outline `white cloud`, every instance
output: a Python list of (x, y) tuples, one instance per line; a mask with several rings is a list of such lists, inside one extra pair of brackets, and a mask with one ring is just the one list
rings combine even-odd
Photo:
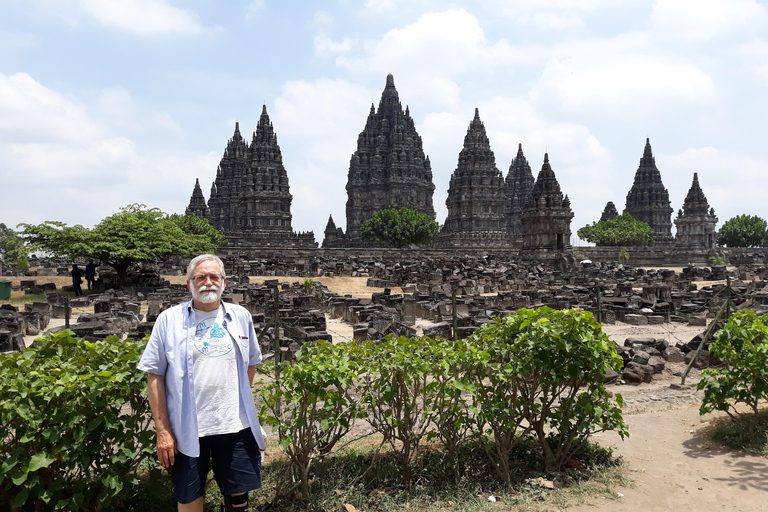
[(328, 37), (323, 35), (319, 35), (314, 38), (314, 48), (317, 53), (345, 53), (352, 49), (353, 43), (349, 37), (345, 37), (342, 41), (338, 42), (333, 41)]
[[(531, 95), (542, 103), (555, 99), (566, 111), (622, 118), (641, 117), (652, 112), (657, 117), (662, 106), (673, 110), (686, 105), (695, 105), (709, 102), (715, 98), (715, 84), (708, 75), (692, 63), (678, 57), (651, 53), (622, 53), (608, 48), (599, 53), (595, 43), (595, 54), (580, 53), (570, 57), (550, 59)], [(603, 45), (610, 46), (606, 40)]]
[(103, 116), (116, 126), (123, 126), (127, 124), (128, 120), (132, 115), (135, 108), (133, 104), (130, 92), (125, 88), (121, 86), (117, 86), (102, 90), (98, 100), (99, 108)]
[(197, 14), (191, 11), (174, 7), (164, 0), (80, 0), (80, 6), (83, 11), (94, 18), (102, 24), (142, 35), (169, 34), (201, 34), (211, 30), (202, 25), (198, 20)]
[(390, 11), (396, 9), (398, 4), (398, 0), (365, 0), (365, 7), (369, 10), (375, 13), (381, 13), (386, 11)]
[(148, 155), (131, 138), (113, 134), (113, 127), (123, 122), (126, 105), (130, 105), (130, 94), (120, 87), (105, 90), (94, 98), (99, 118), (91, 117), (84, 105), (40, 84), (27, 74), (19, 73), (8, 77), (0, 73), (0, 181), (5, 189), (15, 191), (3, 197), (2, 222), (14, 226), (20, 222), (38, 223), (47, 220), (59, 220), (71, 224), (78, 223), (90, 226), (127, 204), (137, 202), (159, 207), (165, 211), (183, 211), (191, 195), (192, 185), (186, 190), (179, 190), (179, 183), (185, 183), (190, 175), (203, 175), (204, 171), (215, 173), (217, 160), (210, 156), (192, 153), (179, 157), (163, 153)]
[(535, 23), (538, 27), (546, 29), (559, 30), (584, 27), (584, 23), (581, 17), (574, 13), (561, 13), (548, 11), (546, 12), (539, 12), (534, 15), (534, 19)]
[(86, 114), (86, 110), (83, 105), (54, 91), (43, 86), (26, 73), (19, 73), (9, 76), (0, 73), (0, 140), (8, 143), (25, 141), (44, 142), (76, 142), (92, 138), (99, 133), (99, 128)]
[(689, 148), (675, 155), (655, 155), (666, 186), (669, 191), (675, 213), (682, 207), (683, 201), (691, 185), (694, 171), (698, 173), (699, 183), (709, 203), (719, 218), (720, 224), (734, 216), (743, 214), (756, 215), (764, 218), (768, 217), (763, 191), (768, 189), (768, 161), (760, 160), (748, 155), (721, 150), (711, 147)]
[(246, 20), (250, 21), (260, 16), (266, 5), (264, 0), (251, 0), (245, 7), (244, 9)]
[(666, 38), (679, 39), (695, 42), (706, 41), (722, 35), (757, 27), (766, 22), (766, 8), (754, 0), (656, 0), (653, 7), (652, 21), (656, 30), (664, 34)]
[(742, 62), (745, 70), (755, 75), (766, 84), (768, 84), (768, 41), (762, 40), (754, 40), (740, 45), (738, 49), (738, 54), (743, 60)]

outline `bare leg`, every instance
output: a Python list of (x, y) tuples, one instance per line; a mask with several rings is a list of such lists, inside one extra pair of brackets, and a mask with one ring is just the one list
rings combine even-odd
[(188, 504), (184, 504), (178, 503), (178, 512), (203, 512), (204, 508), (204, 497), (201, 497), (193, 502)]

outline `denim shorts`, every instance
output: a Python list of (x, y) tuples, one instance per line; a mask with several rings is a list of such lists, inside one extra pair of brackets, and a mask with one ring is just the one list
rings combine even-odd
[(200, 438), (200, 457), (190, 457), (179, 452), (175, 457), (175, 463), (170, 469), (175, 488), (175, 497), (178, 503), (188, 504), (205, 495), (205, 486), (210, 466), (212, 465), (214, 476), (222, 495), (240, 494), (261, 487), (261, 452), (249, 427), (236, 433), (208, 436)]

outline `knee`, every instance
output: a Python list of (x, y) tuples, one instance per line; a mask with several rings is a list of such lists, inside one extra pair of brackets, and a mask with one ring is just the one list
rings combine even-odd
[(224, 496), (224, 512), (246, 512), (248, 509), (248, 499), (249, 495), (247, 491), (245, 493), (234, 495), (228, 496)]

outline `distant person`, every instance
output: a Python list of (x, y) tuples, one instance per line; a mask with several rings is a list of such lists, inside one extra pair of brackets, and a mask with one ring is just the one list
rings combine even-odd
[(93, 259), (90, 259), (88, 264), (85, 267), (85, 271), (84, 276), (87, 283), (87, 289), (91, 292), (94, 288), (96, 273), (96, 269), (98, 265), (95, 264)]
[(82, 278), (85, 273), (82, 269), (79, 268), (77, 264), (73, 264), (72, 270), (71, 272), (73, 288), (76, 296), (82, 296), (83, 292), (81, 288)]

